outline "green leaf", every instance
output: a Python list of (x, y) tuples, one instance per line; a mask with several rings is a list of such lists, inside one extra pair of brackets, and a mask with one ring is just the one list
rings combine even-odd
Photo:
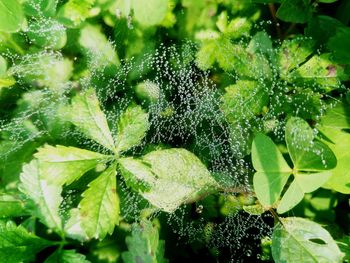
[(94, 168), (99, 164), (105, 164), (108, 160), (109, 156), (86, 150), (73, 147), (69, 147), (58, 145), (55, 147), (49, 145), (45, 145), (44, 147), (39, 148), (35, 156), (39, 161), (40, 167), (40, 171), (42, 174), (42, 178), (46, 180), (50, 184), (62, 186), (65, 184), (68, 185), (77, 180), (88, 171)]
[(337, 159), (332, 151), (327, 145), (323, 143), (318, 141), (314, 141), (314, 135), (313, 131), (306, 121), (300, 118), (293, 117), (288, 120), (286, 125), (285, 134), (286, 141), (289, 152), (294, 165), (294, 169), (305, 171), (317, 171), (328, 170), (336, 167), (337, 163)]
[(288, 80), (297, 83), (308, 84), (317, 89), (325, 90), (327, 92), (340, 87), (341, 83), (340, 81), (345, 77), (344, 68), (332, 62), (329, 57), (329, 54), (322, 54), (321, 56), (315, 55), (305, 63), (294, 71), (288, 75)]
[(285, 40), (280, 47), (277, 54), (278, 58), (278, 62), (280, 70), (282, 77), (287, 76), (289, 72), (297, 67), (302, 63), (313, 53), (314, 42), (315, 41), (309, 38), (297, 37), (291, 40)]
[(277, 147), (269, 137), (261, 133), (258, 133), (255, 138), (253, 142), (252, 149), (252, 160), (255, 171), (262, 172), (266, 171), (271, 172), (284, 172), (289, 173), (292, 171), (291, 169), (280, 152)]
[(255, 138), (252, 145), (252, 160), (254, 168), (257, 172), (254, 174), (253, 181), (254, 189), (259, 200), (264, 206), (271, 206), (278, 200), (287, 181), (292, 172), (292, 171), (276, 146), (270, 138), (264, 134), (258, 133)]
[(306, 23), (311, 16), (313, 11), (313, 9), (311, 5), (310, 0), (284, 0), (281, 5), (277, 11), (276, 16), (280, 19), (287, 22), (300, 23)]
[(25, 204), (23, 200), (20, 199), (13, 194), (0, 194), (0, 218), (16, 217), (23, 216), (24, 216), (28, 214), (25, 210), (24, 204)]
[(0, 221), (0, 259), (2, 260), (6, 259), (6, 262), (10, 263), (27, 262), (34, 260), (35, 254), (46, 247), (50, 246), (51, 242), (40, 238), (29, 232), (22, 226), (16, 226), (14, 222), (8, 221), (9, 222)]
[(72, 74), (73, 70), (73, 65), (72, 61), (67, 58), (64, 58), (56, 53), (43, 51), (41, 52), (22, 56), (20, 61), (9, 69), (8, 73), (17, 77), (18, 82), (24, 82), (32, 86), (49, 87), (58, 91), (62, 91), (68, 87), (69, 80)]
[(10, 0), (12, 1), (4, 0), (0, 0), (0, 18), (1, 16), (0, 25), (0, 31), (9, 32), (16, 32), (20, 30), (25, 20), (25, 18), (21, 5), (18, 1), (19, 0)]
[(349, 52), (350, 42), (350, 29), (347, 27), (338, 27), (334, 36), (330, 38), (327, 44), (328, 48), (332, 51), (333, 55), (332, 59), (335, 59), (338, 63), (349, 64), (350, 64), (350, 56)]
[(40, 17), (45, 16), (47, 17), (54, 16), (56, 12), (57, 2), (59, 1), (55, 0), (24, 0), (23, 6), (25, 11), (26, 15), (32, 16), (36, 16)]
[(57, 15), (60, 22), (62, 22), (65, 26), (70, 27), (77, 27), (89, 17), (90, 17), (90, 10), (95, 2), (95, 0), (70, 0), (61, 6), (59, 10)]
[[(208, 170), (194, 154), (184, 149), (174, 149), (169, 149), (153, 151), (142, 157), (142, 159), (122, 158), (119, 161), (122, 167), (122, 175), (125, 176), (127, 181), (132, 181), (134, 186), (139, 181), (143, 186), (134, 188), (137, 191), (147, 200), (155, 206), (167, 212), (172, 212), (178, 208), (181, 204), (195, 201), (203, 195), (211, 192), (218, 187), (217, 183), (211, 176)], [(129, 179), (132, 175), (135, 179)]]
[(94, 180), (89, 184), (89, 188), (82, 194), (83, 199), (81, 201), (79, 205), (81, 220), (81, 225), (89, 238), (96, 238), (103, 239), (107, 234), (112, 234), (114, 229), (115, 225), (119, 223), (119, 199), (116, 190), (116, 176), (115, 165), (112, 165)]
[(28, 28), (27, 35), (31, 42), (41, 47), (45, 47), (50, 48), (57, 50), (62, 48), (66, 44), (67, 38), (65, 27), (63, 25), (52, 19), (47, 19), (44, 23), (41, 20), (30, 23)]
[(235, 85), (231, 85), (225, 88), (226, 93), (222, 97), (222, 108), (229, 122), (234, 124), (238, 121), (243, 120), (248, 120), (258, 114), (262, 112), (262, 108), (268, 103), (268, 95), (263, 86), (256, 81), (242, 80), (238, 80)]
[(325, 184), (332, 174), (331, 172), (327, 171), (328, 172), (312, 173), (298, 173), (294, 174), (294, 179), (293, 181), (283, 196), (277, 208), (277, 212), (281, 214), (287, 212), (298, 204), (303, 198), (305, 193), (309, 193), (314, 191)]
[(274, 229), (272, 239), (272, 255), (275, 262), (342, 262), (343, 255), (340, 251), (337, 245), (329, 233), (317, 223), (302, 218), (290, 217), (288, 218), (281, 218), (282, 224), (277, 224)]
[(78, 95), (73, 98), (70, 111), (67, 115), (68, 119), (75, 125), (88, 137), (94, 140), (100, 144), (114, 152), (115, 150), (114, 142), (108, 125), (106, 117), (100, 108), (98, 99), (94, 89), (89, 89)]
[(165, 263), (169, 261), (164, 258), (164, 240), (159, 240), (159, 236), (158, 229), (149, 221), (144, 220), (140, 222), (140, 225), (134, 225), (131, 236), (126, 237), (126, 242), (128, 249), (128, 251), (122, 253), (122, 257), (125, 263), (143, 262), (144, 263)]
[(101, 32), (101, 28), (98, 26), (90, 24), (85, 24), (83, 28), (81, 29), (80, 34), (78, 41), (83, 50), (86, 54), (90, 62), (90, 67), (93, 67), (95, 69), (100, 70), (108, 66), (117, 67), (120, 63), (119, 58), (112, 43), (108, 41), (107, 37)]
[(87, 241), (89, 239), (87, 235), (85, 230), (82, 228), (81, 219), (82, 218), (80, 212), (78, 208), (72, 208), (69, 212), (69, 217), (65, 224), (64, 229), (64, 231), (67, 237), (83, 242)]
[(134, 15), (136, 20), (140, 23), (145, 26), (151, 26), (155, 25), (160, 24), (165, 17), (166, 13), (167, 13), (168, 1), (166, 0), (150, 0), (146, 1), (140, 0), (131, 0), (132, 2), (132, 7), (134, 11)]
[(118, 132), (116, 138), (116, 151), (121, 152), (125, 151), (139, 144), (145, 135), (149, 127), (148, 114), (139, 106), (130, 106), (122, 114), (119, 119), (118, 124)]
[(61, 249), (57, 250), (51, 255), (46, 259), (44, 263), (88, 263), (91, 262), (85, 259), (87, 258), (83, 255), (79, 253), (78, 253), (74, 250), (59, 250)]
[(350, 155), (350, 134), (342, 129), (350, 129), (350, 109), (349, 105), (343, 103), (339, 103), (333, 108), (329, 109), (321, 120), (321, 125), (317, 128), (331, 141), (323, 140), (331, 149), (337, 157), (337, 166), (332, 171), (332, 175), (328, 182), (326, 183), (324, 187), (333, 189), (339, 192), (346, 194), (350, 194), (350, 167), (349, 163)]
[(35, 205), (33, 213), (46, 225), (50, 228), (60, 231), (62, 230), (62, 224), (61, 219), (59, 215), (59, 207), (62, 201), (61, 193), (62, 189), (60, 186), (49, 184), (44, 180), (42, 179), (39, 167), (39, 162), (34, 159), (30, 163), (23, 166), (23, 170), (20, 176), (20, 191), (24, 193), (27, 197), (33, 201)]

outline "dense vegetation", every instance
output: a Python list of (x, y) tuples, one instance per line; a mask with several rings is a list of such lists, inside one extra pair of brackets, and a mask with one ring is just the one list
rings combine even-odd
[(21, 262), (138, 262), (249, 262), (264, 261), (287, 262), (348, 262), (350, 255), (350, 212), (349, 205), (350, 183), (350, 27), (350, 0), (26, 0), (0, 0), (0, 262), (16, 263)]

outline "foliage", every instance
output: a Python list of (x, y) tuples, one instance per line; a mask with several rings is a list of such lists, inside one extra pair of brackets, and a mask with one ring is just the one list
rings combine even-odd
[(0, 0), (0, 258), (10, 262), (190, 262), (253, 262), (257, 261), (294, 262), (349, 262), (350, 126), (350, 27), (350, 5), (348, 0), (206, 0), (10, 0)]

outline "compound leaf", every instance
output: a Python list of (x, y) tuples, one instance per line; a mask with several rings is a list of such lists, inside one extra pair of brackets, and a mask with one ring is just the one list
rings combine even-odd
[(59, 207), (62, 201), (61, 193), (62, 191), (62, 187), (56, 185), (50, 184), (45, 180), (42, 179), (39, 167), (39, 161), (35, 159), (30, 162), (30, 163), (23, 166), (23, 170), (20, 176), (20, 183), (21, 181), (20, 190), (35, 204), (35, 208), (33, 205), (34, 214), (46, 225), (50, 228), (60, 231), (62, 230), (62, 224), (61, 219), (59, 215)]
[(269, 137), (263, 134), (258, 133), (255, 138), (252, 145), (252, 160), (254, 168), (257, 172), (254, 174), (253, 181), (254, 189), (259, 200), (263, 205), (270, 206), (274, 204), (278, 199), (292, 171), (277, 147)]
[(125, 112), (121, 116), (118, 122), (118, 131), (116, 139), (116, 151), (121, 152), (130, 149), (130, 148), (138, 145), (144, 137), (149, 126), (148, 118), (148, 114), (139, 106), (132, 106), (127, 108)]
[(50, 246), (51, 242), (38, 237), (33, 234), (28, 232), (23, 226), (16, 226), (16, 224), (10, 221), (6, 222), (0, 220), (0, 259), (5, 260), (9, 263), (14, 263), (32, 261), (34, 258), (35, 254), (46, 247)]
[(88, 137), (94, 140), (105, 147), (111, 150), (111, 151), (115, 151), (114, 142), (107, 121), (106, 117), (99, 106), (99, 102), (94, 89), (89, 89), (79, 95), (75, 96), (72, 100), (71, 109), (67, 116), (70, 121), (75, 125)]
[(86, 150), (73, 147), (69, 147), (58, 145), (55, 147), (49, 145), (45, 145), (44, 147), (39, 148), (35, 156), (40, 162), (40, 170), (46, 181), (52, 184), (59, 185), (61, 186), (65, 184), (69, 185), (73, 182), (78, 179), (88, 171), (96, 167), (99, 163), (104, 163), (108, 160), (108, 156), (94, 152)]
[(334, 154), (330, 148), (325, 144), (318, 141), (314, 141), (314, 135), (313, 131), (310, 127), (307, 122), (300, 118), (293, 117), (288, 120), (286, 125), (285, 134), (286, 141), (288, 149), (294, 165), (294, 169), (305, 171), (315, 171), (328, 170), (334, 168), (337, 164), (337, 160)]
[(81, 201), (79, 205), (81, 220), (81, 225), (86, 234), (90, 238), (96, 238), (103, 239), (108, 233), (112, 235), (115, 225), (119, 223), (119, 199), (116, 190), (116, 174), (115, 165), (112, 165), (94, 180), (89, 184), (89, 188), (82, 194), (83, 199)]
[[(133, 184), (140, 182), (143, 187), (138, 187), (134, 190), (140, 191), (141, 195), (153, 205), (167, 212), (172, 212), (178, 208), (181, 204), (195, 201), (203, 194), (209, 193), (215, 189), (218, 185), (202, 162), (193, 154), (185, 149), (177, 148), (153, 151), (142, 157), (142, 159), (133, 159), (129, 158), (126, 160), (121, 159), (120, 162), (122, 166), (123, 176), (125, 176), (127, 181), (132, 180)], [(130, 179), (131, 175), (136, 179)]]

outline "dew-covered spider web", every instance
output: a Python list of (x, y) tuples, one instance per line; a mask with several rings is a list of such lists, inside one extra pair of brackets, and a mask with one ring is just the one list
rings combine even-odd
[[(141, 144), (124, 154), (137, 157), (156, 149), (184, 148), (192, 152), (203, 162), (220, 186), (220, 192), (202, 198), (194, 203), (183, 205), (172, 213), (161, 212), (148, 203), (139, 195), (128, 188), (122, 177), (118, 175), (118, 184), (121, 201), (121, 213), (124, 220), (131, 223), (139, 220), (140, 214), (148, 214), (148, 218), (159, 218), (165, 231), (170, 232), (177, 246), (191, 246), (200, 250), (199, 243), (213, 251), (219, 258), (229, 254), (232, 261), (255, 260), (261, 257), (261, 239), (271, 235), (273, 217), (268, 213), (261, 215), (253, 215), (244, 211), (243, 207), (255, 204), (256, 199), (252, 187), (252, 177), (254, 172), (249, 155), (254, 132), (269, 132), (281, 143), (284, 139), (286, 109), (294, 115), (317, 121), (326, 109), (322, 93), (317, 101), (311, 85), (305, 86), (282, 80), (279, 66), (273, 58), (279, 52), (278, 48), (262, 46), (251, 38), (245, 38), (236, 42), (214, 42), (222, 56), (212, 68), (225, 68), (221, 76), (215, 74), (215, 70), (202, 68), (198, 56), (201, 47), (190, 40), (179, 44), (161, 44), (140, 57), (121, 60), (110, 55), (110, 50), (118, 47), (118, 43), (106, 41), (107, 45), (94, 46), (89, 40), (89, 33), (96, 33), (99, 29), (86, 27), (85, 43), (80, 56), (72, 56), (68, 48), (62, 52), (50, 49), (38, 51), (34, 49), (24, 55), (15, 55), (7, 49), (1, 54), (12, 62), (11, 72), (17, 79), (16, 93), (4, 91), (2, 104), (3, 113), (0, 122), (2, 139), (0, 152), (2, 184), (11, 186), (11, 182), (15, 182), (22, 168), (21, 163), (29, 162), (38, 147), (44, 144), (78, 145), (82, 148), (108, 154), (106, 149), (86, 137), (64, 119), (71, 96), (90, 87), (94, 87), (113, 134), (117, 133), (117, 120), (129, 104), (138, 103), (149, 113), (150, 126)], [(75, 189), (74, 185), (64, 190), (64, 203), (61, 207), (63, 215), (66, 209), (74, 206), (81, 193), (81, 189)], [(45, 38), (45, 30), (52, 27), (58, 31), (65, 29), (53, 24), (49, 19), (29, 24), (28, 30)], [(30, 44), (25, 31), (21, 37)], [(249, 51), (248, 58), (244, 57), (245, 50)], [(240, 89), (242, 85), (249, 90)]]

